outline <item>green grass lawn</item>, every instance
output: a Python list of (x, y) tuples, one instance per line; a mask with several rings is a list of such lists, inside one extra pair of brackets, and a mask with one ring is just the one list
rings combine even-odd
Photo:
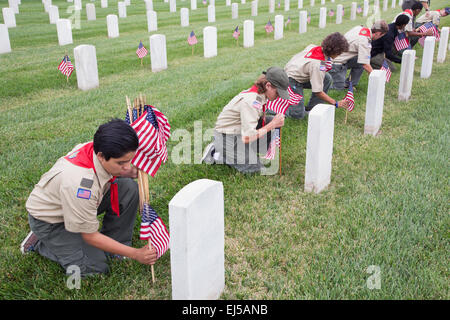
[[(169, 160), (150, 181), (151, 204), (168, 226), (168, 202), (183, 186), (197, 179), (206, 178), (223, 182), (225, 195), (225, 289), (222, 299), (449, 299), (449, 129), (450, 69), (449, 56), (444, 64), (434, 64), (430, 79), (420, 79), (422, 49), (418, 44), (412, 95), (408, 102), (397, 102), (399, 71), (395, 72), (386, 86), (382, 134), (376, 137), (363, 135), (368, 76), (364, 74), (355, 94), (355, 108), (345, 125), (343, 110), (336, 111), (331, 183), (327, 190), (317, 195), (303, 192), (304, 181), (307, 121), (287, 119), (283, 131), (282, 176), (244, 176), (225, 166), (195, 165), (193, 155), (189, 164), (174, 164), (170, 157), (179, 140), (169, 139)], [(153, 0), (158, 15), (158, 32), (167, 36), (168, 70), (152, 74), (148, 55), (142, 68), (135, 52), (140, 40), (149, 47), (144, 1), (134, 0), (127, 10), (128, 18), (119, 20), (120, 38), (107, 39), (106, 15), (117, 12), (117, 1), (109, 0), (109, 9), (100, 9), (100, 1), (96, 1), (97, 20), (88, 22), (84, 7), (81, 13), (81, 29), (73, 31), (74, 45), (58, 46), (55, 24), (51, 25), (40, 1), (22, 0), (16, 28), (9, 29), (12, 53), (0, 55), (0, 256), (0, 299), (171, 299), (170, 254), (165, 254), (155, 265), (156, 283), (152, 285), (150, 268), (131, 260), (112, 263), (112, 274), (82, 279), (81, 290), (69, 290), (66, 286), (67, 276), (58, 265), (35, 254), (21, 256), (19, 245), (29, 231), (25, 202), (34, 185), (59, 157), (68, 152), (75, 144), (91, 140), (98, 125), (113, 117), (125, 117), (125, 95), (133, 98), (142, 93), (169, 118), (173, 130), (184, 129), (194, 134), (194, 121), (201, 121), (203, 130), (213, 127), (217, 116), (227, 102), (240, 91), (247, 89), (262, 71), (271, 65), (283, 66), (295, 54), (311, 43), (319, 44), (326, 35), (335, 31), (345, 32), (355, 25), (364, 24), (366, 19), (359, 14), (356, 21), (349, 21), (351, 0), (342, 1), (346, 10), (342, 25), (335, 25), (334, 18), (327, 18), (327, 29), (318, 29), (320, 1), (310, 9), (309, 1), (304, 0), (304, 7), (313, 13), (307, 34), (299, 34), (297, 1), (292, 0), (289, 13), (284, 12), (284, 1), (274, 14), (268, 14), (268, 0), (260, 0), (258, 17), (250, 17), (251, 2), (239, 6), (239, 20), (231, 20), (231, 8), (225, 6), (225, 0), (216, 0), (216, 23), (210, 24), (218, 27), (218, 57), (203, 59), (202, 30), (207, 24), (207, 8), (199, 0), (197, 10), (190, 13), (190, 27), (181, 28), (178, 9), (191, 6), (189, 1), (177, 1), (178, 12), (169, 14), (169, 4), (159, 0)], [(73, 48), (81, 44), (96, 45), (100, 87), (86, 92), (77, 89), (75, 71), (67, 83), (57, 68), (66, 51), (73, 60)], [(232, 33), (237, 24), (241, 30), (245, 19), (255, 20), (255, 47), (246, 49), (236, 46)], [(274, 41), (273, 34), (266, 36), (264, 26), (270, 17), (273, 23), (275, 14), (289, 15), (293, 21), (282, 40)], [(365, 283), (371, 275), (365, 271), (372, 265), (380, 267), (381, 289), (370, 290)], [(193, 56), (186, 40), (192, 29), (200, 40)], [(70, 17), (66, 0), (53, 0), (63, 18)], [(401, 9), (390, 9), (380, 16), (390, 22)], [(433, 0), (431, 9), (438, 9), (447, 4), (442, 0)], [(139, 247), (145, 244), (138, 239), (137, 221), (133, 245)], [(332, 98), (342, 98), (346, 92), (329, 91)], [(441, 19), (441, 26), (450, 26), (449, 17)], [(335, 9), (340, 0), (332, 4), (327, 1), (327, 7)], [(7, 0), (0, 0), (1, 7), (7, 6)]]

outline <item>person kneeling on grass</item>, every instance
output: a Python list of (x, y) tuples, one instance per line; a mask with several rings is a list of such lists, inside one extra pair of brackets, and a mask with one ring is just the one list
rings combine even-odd
[[(32, 191), (26, 203), (31, 231), (21, 245), (22, 254), (33, 251), (60, 264), (65, 270), (72, 265), (79, 266), (81, 276), (109, 272), (108, 257), (128, 257), (148, 265), (154, 264), (157, 258), (156, 250), (147, 246), (138, 249), (131, 247), (131, 242), (135, 219), (139, 203), (138, 185), (132, 178), (137, 178), (137, 169), (131, 166), (131, 162), (139, 145), (139, 141), (134, 129), (122, 120), (116, 119), (100, 126), (94, 136), (93, 142), (78, 145), (65, 156), (61, 157), (49, 171), (43, 175)], [(98, 232), (99, 224), (97, 216), (105, 211), (102, 228)]]
[(285, 71), (277, 67), (271, 67), (259, 77), (251, 88), (240, 93), (231, 100), (223, 109), (216, 122), (214, 134), (214, 141), (207, 146), (203, 155), (202, 161), (209, 164), (226, 164), (242, 173), (259, 173), (263, 171), (264, 166), (260, 161), (257, 153), (265, 154), (270, 143), (272, 130), (284, 126), (284, 114), (278, 114), (274, 116), (265, 116), (265, 107), (267, 100), (272, 101), (279, 97), (288, 100), (289, 96), (288, 90), (289, 81)]
[(304, 98), (298, 104), (290, 106), (285, 115), (296, 119), (301, 119), (316, 105), (320, 103), (328, 103), (345, 109), (348, 105), (346, 100), (337, 101), (326, 94), (332, 83), (332, 78), (328, 72), (332, 67), (332, 60), (342, 53), (349, 50), (347, 39), (341, 34), (336, 32), (326, 37), (319, 46), (313, 44), (309, 45), (301, 52), (292, 57), (290, 61), (285, 65), (285, 70), (289, 78), (289, 84), (293, 92), (303, 96), (303, 88), (312, 89), (312, 94), (307, 107), (304, 106)]

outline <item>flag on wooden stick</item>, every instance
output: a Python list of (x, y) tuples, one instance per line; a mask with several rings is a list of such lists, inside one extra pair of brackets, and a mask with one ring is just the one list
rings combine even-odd
[(198, 43), (198, 41), (195, 35), (194, 31), (191, 31), (190, 35), (189, 35), (187, 40), (188, 44), (192, 46)]
[(150, 240), (152, 245), (156, 250), (158, 260), (169, 248), (170, 236), (164, 223), (154, 210), (148, 203), (144, 203), (144, 204), (141, 216), (140, 239), (143, 240)]
[(68, 78), (71, 74), (72, 73), (74, 68), (68, 55), (65, 55), (63, 59), (60, 63), (58, 67), (58, 70), (64, 75)]
[(265, 26), (266, 33), (270, 33), (274, 31), (273, 25), (272, 24), (270, 20), (269, 18), (269, 20)]
[(240, 35), (239, 27), (237, 25), (235, 29), (234, 28), (233, 36), (237, 41)]
[(348, 103), (347, 111), (350, 112), (354, 109), (354, 103), (353, 88), (352, 81), (350, 81), (349, 84), (349, 88), (347, 93), (345, 97), (344, 98)]
[(384, 60), (380, 70), (382, 70), (386, 71), (386, 82), (389, 82), (390, 80), (391, 75), (392, 73), (389, 67), (389, 65), (386, 60)]
[(146, 56), (148, 52), (146, 48), (144, 46), (141, 40), (138, 47), (138, 49), (136, 51), (137, 56), (141, 59)]

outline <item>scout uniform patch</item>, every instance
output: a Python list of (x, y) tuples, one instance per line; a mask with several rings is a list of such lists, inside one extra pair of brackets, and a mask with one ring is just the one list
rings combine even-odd
[(85, 199), (89, 200), (91, 196), (91, 191), (86, 189), (80, 188), (78, 188), (77, 194), (77, 198)]

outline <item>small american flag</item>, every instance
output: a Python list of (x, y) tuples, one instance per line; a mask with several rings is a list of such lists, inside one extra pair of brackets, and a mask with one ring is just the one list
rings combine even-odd
[(354, 103), (353, 88), (352, 81), (350, 81), (349, 84), (349, 88), (347, 93), (345, 97), (344, 96), (344, 100), (348, 101), (348, 106), (347, 111), (351, 112), (354, 108)]
[(386, 60), (384, 60), (382, 66), (381, 65), (381, 70), (387, 71), (386, 72), (386, 82), (389, 82), (390, 80), (391, 75), (392, 73)]
[(357, 13), (361, 13), (363, 11), (360, 5), (359, 4), (356, 10)]
[(270, 20), (269, 18), (269, 20), (265, 26), (266, 33), (270, 33), (274, 31), (273, 25), (272, 24)]
[(280, 136), (280, 128), (275, 128), (274, 131), (274, 135), (272, 136), (272, 140), (269, 146), (266, 155), (263, 157), (266, 159), (273, 160), (275, 157), (277, 147), (280, 147), (281, 143)]
[(150, 240), (152, 244), (156, 250), (158, 259), (169, 249), (170, 237), (166, 227), (162, 219), (158, 216), (154, 210), (148, 203), (144, 203), (141, 217), (140, 238), (142, 240)]
[(325, 63), (325, 72), (327, 72), (331, 70), (332, 68), (332, 62), (330, 56)]
[(397, 51), (410, 48), (410, 46), (409, 41), (404, 32), (400, 33), (399, 33), (397, 37), (395, 37), (394, 41), (394, 45)]
[(206, 5), (208, 3), (206, 2), (208, 1), (204, 0), (202, 1), (203, 5)]
[(140, 41), (138, 48), (136, 51), (137, 56), (142, 59), (142, 58), (146, 56), (148, 52), (147, 50), (142, 43), (142, 41)]
[(58, 67), (58, 70), (67, 77), (69, 77), (73, 71), (74, 68), (69, 57), (66, 55), (61, 62)]
[(311, 21), (311, 14), (312, 13), (308, 12), (307, 23), (309, 24)]
[(233, 36), (237, 41), (240, 35), (239, 27), (237, 26), (234, 31), (233, 34)]
[(198, 42), (196, 37), (194, 31), (191, 31), (191, 32), (187, 40), (188, 44), (192, 46), (193, 45), (197, 44)]
[(289, 25), (291, 22), (290, 16), (288, 16), (288, 18), (285, 23), (285, 26)]
[(434, 38), (435, 36), (437, 41), (438, 39), (439, 41), (440, 37), (439, 32), (435, 25), (431, 22), (429, 22), (425, 23), (425, 24), (418, 28), (420, 32), (424, 33), (428, 31), (428, 30), (432, 30), (433, 34)]
[(328, 14), (328, 16), (332, 17), (332, 15), (333, 17), (335, 13), (334, 12), (331, 8)]
[(283, 98), (279, 97), (272, 101), (268, 101), (266, 105), (266, 108), (276, 113), (278, 113), (285, 114), (285, 113), (290, 105), (294, 105), (298, 104), (303, 97), (302, 95), (294, 93), (289, 85), (288, 90), (287, 88), (290, 97), (289, 100), (281, 99)]

